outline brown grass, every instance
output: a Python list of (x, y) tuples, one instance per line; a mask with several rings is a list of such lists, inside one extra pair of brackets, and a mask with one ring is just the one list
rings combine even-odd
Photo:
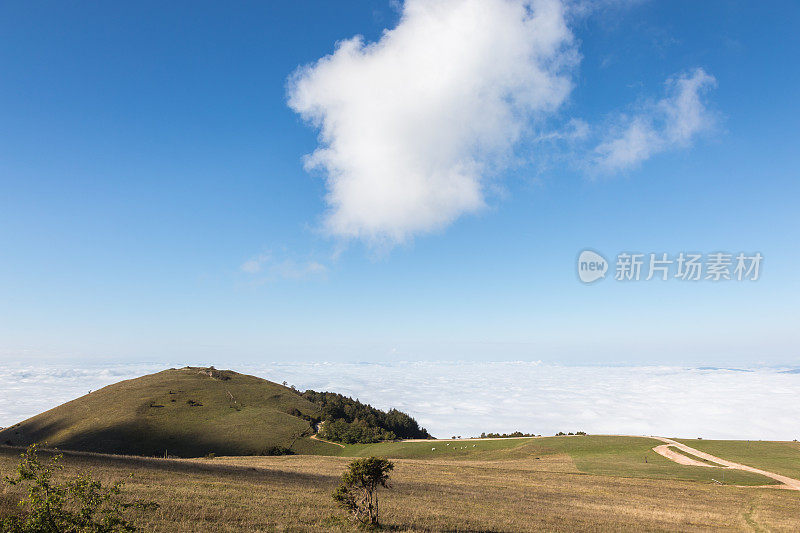
[[(720, 486), (696, 482), (589, 475), (578, 472), (568, 454), (536, 457), (497, 461), (458, 461), (414, 459), (397, 459), (391, 490), (381, 493), (382, 522), (395, 531), (666, 531), (749, 530), (796, 531), (800, 514), (800, 492)], [(162, 507), (152, 515), (136, 517), (139, 525), (149, 531), (287, 531), (354, 530), (334, 505), (330, 495), (349, 458), (312, 456), (218, 458), (213, 460), (169, 460), (68, 454), (63, 461), (68, 471), (89, 470), (97, 477), (109, 482), (134, 474), (125, 484), (128, 495), (158, 501)], [(0, 449), (0, 472), (8, 473), (17, 462), (18, 450)], [(5, 486), (0, 493), (0, 513), (19, 494)]]

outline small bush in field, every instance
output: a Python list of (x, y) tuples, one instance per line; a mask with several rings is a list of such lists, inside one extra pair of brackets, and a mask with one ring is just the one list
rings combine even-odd
[(54, 480), (54, 474), (63, 468), (60, 463), (61, 455), (54, 456), (44, 463), (38, 457), (35, 443), (23, 453), (15, 476), (5, 476), (4, 481), (11, 485), (25, 486), (29, 494), (19, 502), (22, 513), (3, 518), (0, 526), (2, 533), (104, 533), (137, 531), (135, 525), (124, 517), (126, 510), (131, 508), (150, 510), (159, 507), (155, 503), (138, 501), (128, 502), (121, 499), (122, 482), (106, 487), (85, 473), (63, 481)]
[(387, 460), (374, 457), (356, 459), (350, 464), (342, 476), (342, 481), (333, 494), (333, 498), (338, 504), (349, 512), (354, 520), (367, 525), (379, 525), (378, 506), (378, 491), (380, 487), (388, 488), (389, 473), (394, 469), (393, 463)]
[(289, 448), (281, 446), (271, 446), (264, 449), (261, 453), (261, 455), (268, 456), (272, 456), (293, 455), (296, 453)]

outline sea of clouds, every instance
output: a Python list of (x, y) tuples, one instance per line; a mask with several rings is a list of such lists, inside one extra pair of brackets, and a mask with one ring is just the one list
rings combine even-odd
[[(509, 432), (517, 430), (544, 435), (581, 430), (591, 433), (654, 435), (689, 437), (785, 440), (800, 438), (800, 375), (769, 368), (741, 370), (646, 366), (611, 367), (589, 366), (562, 366), (532, 362), (282, 363), (234, 365), (235, 370), (306, 389), (335, 391), (385, 409), (393, 407), (411, 414), (436, 437), (475, 436), (483, 432)], [(88, 366), (0, 364), (0, 426), (7, 426), (109, 384), (161, 370), (171, 365), (139, 363)]]

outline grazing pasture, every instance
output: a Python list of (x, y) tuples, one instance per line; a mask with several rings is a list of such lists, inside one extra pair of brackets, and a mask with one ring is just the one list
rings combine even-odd
[[(392, 531), (610, 531), (664, 531), (751, 530), (796, 531), (800, 512), (800, 492), (767, 488), (718, 485), (702, 476), (717, 469), (679, 466), (650, 451), (659, 441), (634, 437), (585, 436), (481, 441), (422, 442), (357, 445), (337, 448), (344, 457), (318, 455), (221, 457), (212, 459), (166, 459), (69, 453), (63, 458), (67, 471), (89, 471), (104, 481), (126, 480), (125, 490), (130, 496), (159, 502), (162, 506), (156, 512), (135, 517), (140, 526), (149, 531), (355, 531), (330, 496), (352, 456), (380, 455), (393, 459), (396, 466), (390, 479), (391, 489), (381, 493), (381, 521)], [(726, 482), (747, 485), (762, 485), (772, 481), (753, 474), (726, 471)], [(15, 464), (20, 450), (0, 447), (0, 472), (7, 473)], [(11, 510), (18, 490), (7, 486), (0, 493), (0, 512)]]
[(800, 479), (800, 443), (795, 442), (726, 440), (678, 439), (676, 440), (697, 449), (729, 460), (794, 478)]
[[(534, 462), (557, 456), (568, 457), (574, 466), (575, 471), (584, 473), (655, 479), (670, 479), (708, 482), (721, 477), (721, 470), (714, 468), (700, 469), (695, 467), (680, 465), (665, 458), (652, 450), (662, 442), (645, 437), (609, 436), (559, 436), (554, 437), (520, 438), (485, 440), (479, 439), (447, 441), (438, 441), (433, 450), (430, 442), (398, 442), (345, 446), (337, 455), (348, 457), (376, 455), (391, 458), (420, 459), (455, 461), (505, 461), (519, 459), (527, 459)], [(726, 482), (743, 485), (764, 485), (775, 484), (774, 480), (752, 473), (726, 469), (725, 478)]]

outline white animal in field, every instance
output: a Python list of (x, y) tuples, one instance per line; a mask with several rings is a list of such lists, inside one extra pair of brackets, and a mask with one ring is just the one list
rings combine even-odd
[(473, 444), (473, 447), (476, 447), (478, 445)]
[(446, 443), (446, 446), (450, 446), (450, 443)]
[(431, 451), (435, 451), (436, 449), (437, 448), (433, 447), (432, 446)]

